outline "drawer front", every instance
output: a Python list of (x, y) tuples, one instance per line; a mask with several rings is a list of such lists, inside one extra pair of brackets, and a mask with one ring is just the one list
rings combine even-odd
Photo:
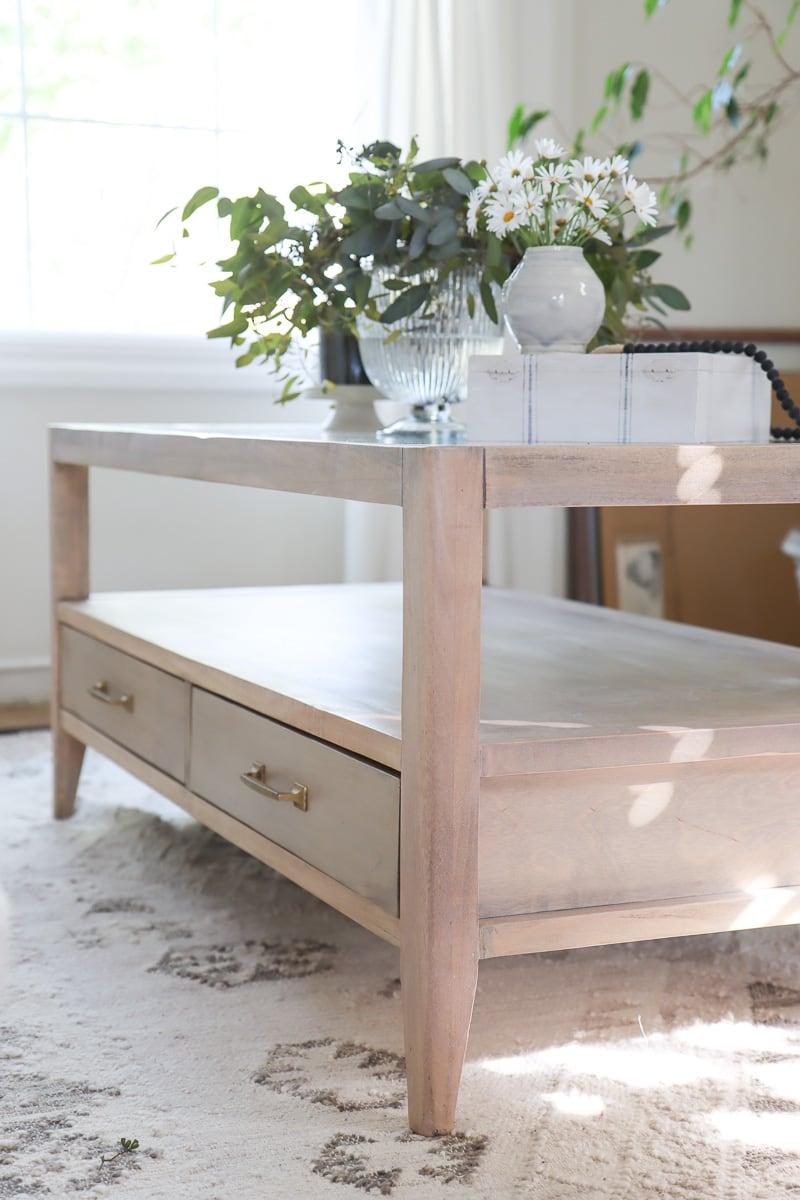
[[(396, 915), (398, 911), (399, 778), (392, 773), (195, 687), (192, 693), (192, 714), (189, 783), (190, 790), (338, 881)], [(307, 807), (304, 811), (290, 800), (273, 798), (241, 779), (256, 764), (262, 765), (265, 786), (286, 795), (296, 784), (307, 788)]]
[[(61, 634), (61, 706), (142, 758), (179, 781), (184, 781), (190, 688), (187, 683), (84, 634), (62, 625)], [(126, 703), (118, 703), (122, 697), (129, 697)]]

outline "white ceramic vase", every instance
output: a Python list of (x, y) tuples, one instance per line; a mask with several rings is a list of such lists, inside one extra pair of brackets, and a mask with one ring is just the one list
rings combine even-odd
[(539, 353), (551, 351), (583, 353), (601, 323), (605, 308), (605, 295), (603, 285), (586, 260), (580, 247), (555, 245), (529, 248), (504, 285), (502, 294), (505, 324), (522, 353)]

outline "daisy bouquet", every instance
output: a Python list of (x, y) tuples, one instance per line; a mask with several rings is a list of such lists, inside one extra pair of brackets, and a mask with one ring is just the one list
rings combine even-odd
[(467, 201), (467, 229), (474, 238), (486, 231), (508, 241), (520, 252), (529, 247), (553, 245), (582, 246), (592, 239), (611, 246), (613, 230), (621, 228), (626, 215), (634, 214), (644, 227), (657, 224), (656, 196), (646, 183), (639, 183), (631, 173), (629, 161), (619, 154), (603, 159), (589, 157), (566, 159), (566, 151), (552, 139), (542, 138), (535, 141), (535, 157), (514, 149), (505, 155), (471, 192)]

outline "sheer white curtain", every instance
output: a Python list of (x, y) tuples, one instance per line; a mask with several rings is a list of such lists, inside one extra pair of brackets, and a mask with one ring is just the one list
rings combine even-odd
[[(571, 122), (570, 50), (573, 22), (573, 0), (404, 0), (365, 0), (358, 33), (361, 61), (370, 78), (364, 92), (375, 98), (363, 111), (353, 135), (354, 144), (386, 138), (404, 147), (416, 135), (423, 158), (443, 154), (492, 159), (504, 151), (507, 121), (516, 103), (556, 110)], [(562, 594), (565, 575), (564, 514), (548, 510), (524, 510), (490, 513), (486, 576), (492, 584)], [(345, 519), (345, 578), (350, 580), (393, 579), (402, 575), (400, 510), (351, 503)]]

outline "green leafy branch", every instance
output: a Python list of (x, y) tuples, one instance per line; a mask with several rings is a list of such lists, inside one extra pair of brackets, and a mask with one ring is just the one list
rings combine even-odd
[[(782, 25), (777, 29), (752, 0), (729, 0), (727, 26), (732, 31), (739, 28), (744, 13), (751, 17), (751, 25), (727, 48), (713, 77), (701, 84), (694, 94), (683, 95), (662, 73), (647, 65), (626, 63), (610, 72), (605, 79), (604, 100), (590, 124), (594, 132), (611, 116), (626, 108), (633, 122), (643, 121), (654, 79), (665, 85), (682, 107), (688, 127), (666, 136), (680, 148), (676, 170), (667, 175), (649, 175), (650, 182), (660, 188), (659, 199), (662, 207), (669, 210), (680, 233), (687, 230), (692, 213), (689, 185), (702, 174), (719, 168), (726, 169), (750, 158), (767, 159), (770, 138), (800, 93), (800, 71), (787, 60), (782, 49), (800, 11), (800, 0), (790, 0)], [(767, 85), (755, 88), (751, 86), (752, 50), (757, 40), (767, 44), (776, 77)], [(657, 0), (644, 0), (645, 13), (648, 18), (665, 5)]]
[[(260, 189), (254, 195), (232, 199), (220, 195), (217, 187), (201, 187), (180, 211), (181, 240), (189, 235), (187, 224), (198, 210), (215, 201), (218, 218), (228, 223), (233, 252), (216, 263), (224, 274), (211, 285), (222, 303), (223, 322), (206, 333), (209, 338), (226, 338), (242, 350), (235, 363), (241, 367), (258, 360), (272, 364), (284, 384), (279, 404), (298, 396), (297, 378), (284, 369), (284, 360), (296, 336), (305, 337), (313, 330), (342, 329), (353, 333), (360, 315), (389, 326), (416, 313), (424, 320), (438, 288), (451, 272), (469, 261), (481, 264), (480, 298), (492, 318), (497, 321), (492, 285), (503, 282), (510, 268), (497, 238), (478, 241), (466, 232), (466, 197), (485, 175), (483, 164), (449, 157), (419, 161), (416, 140), (405, 155), (392, 142), (374, 142), (356, 153), (339, 144), (339, 158), (347, 156), (351, 166), (346, 184), (337, 190), (325, 183), (296, 186), (289, 194), (290, 210), (275, 196)], [(396, 270), (381, 293), (373, 292), (371, 265), (388, 265)], [(175, 250), (156, 261), (167, 262), (176, 256)]]
[(101, 1157), (101, 1165), (112, 1162), (122, 1155), (132, 1153), (138, 1149), (140, 1144), (138, 1139), (128, 1139), (122, 1136), (120, 1139), (120, 1149), (113, 1155)]
[[(681, 234), (688, 249), (694, 240), (689, 228), (692, 216), (691, 186), (702, 173), (730, 167), (751, 158), (767, 159), (769, 141), (800, 92), (800, 71), (785, 58), (784, 46), (800, 12), (800, 0), (791, 0), (780, 28), (773, 25), (753, 0), (728, 0), (727, 28), (739, 32), (745, 13), (752, 22), (727, 49), (713, 77), (690, 94), (684, 94), (658, 68), (642, 63), (625, 62), (606, 73), (602, 100), (588, 125), (589, 134), (596, 135), (613, 119), (627, 113), (634, 128), (644, 127), (655, 83), (669, 92), (689, 125), (666, 137), (679, 147), (675, 172), (660, 176), (648, 173), (648, 182), (658, 188), (660, 210), (667, 212), (672, 223), (625, 241), (620, 230), (611, 247), (589, 246), (587, 256), (606, 287), (607, 307), (598, 342), (624, 340), (630, 311), (643, 313), (660, 325), (668, 310), (686, 311), (691, 306), (679, 288), (653, 281), (651, 270), (661, 255), (649, 243), (673, 231)], [(767, 43), (775, 75), (770, 83), (754, 90), (751, 85), (752, 47), (757, 39)], [(550, 112), (537, 110), (527, 113), (521, 104), (515, 111), (509, 125), (509, 147), (523, 140)], [(644, 150), (643, 134), (617, 146), (615, 150), (633, 162)], [(643, 0), (646, 19), (652, 18), (669, 0)], [(582, 155), (588, 130), (581, 127), (573, 138), (572, 153)], [(648, 139), (655, 145), (657, 134)]]

